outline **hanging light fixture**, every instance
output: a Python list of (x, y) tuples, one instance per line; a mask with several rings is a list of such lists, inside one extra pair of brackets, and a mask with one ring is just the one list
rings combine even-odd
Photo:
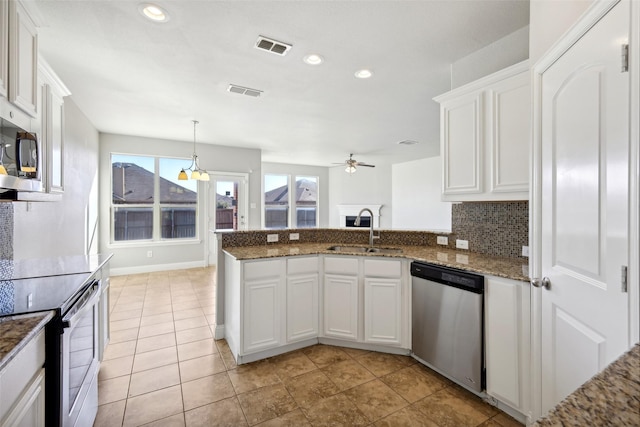
[(182, 168), (178, 176), (178, 180), (189, 180), (186, 170), (191, 171), (191, 179), (203, 181), (209, 181), (210, 178), (206, 170), (201, 169), (198, 162), (198, 157), (196, 153), (196, 126), (199, 122), (195, 120), (192, 120), (194, 128), (194, 148), (192, 157), (192, 161), (191, 165), (187, 168)]

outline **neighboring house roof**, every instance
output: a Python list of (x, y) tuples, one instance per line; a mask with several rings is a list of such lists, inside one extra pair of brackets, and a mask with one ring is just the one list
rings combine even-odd
[[(116, 162), (112, 164), (113, 189), (113, 203), (118, 204), (149, 204), (153, 203), (154, 188), (154, 173), (147, 170), (133, 163)], [(197, 193), (164, 178), (160, 177), (160, 201), (163, 203), (192, 204), (197, 202)]]
[[(295, 187), (296, 192), (295, 201), (297, 205), (315, 205), (317, 200), (317, 182), (305, 179), (296, 180)], [(288, 194), (288, 186), (285, 185), (269, 191), (265, 193), (265, 204), (270, 205), (284, 205), (288, 204), (289, 197)]]

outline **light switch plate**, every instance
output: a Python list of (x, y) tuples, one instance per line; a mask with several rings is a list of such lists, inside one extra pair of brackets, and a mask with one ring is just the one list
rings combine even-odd
[(466, 240), (456, 239), (456, 248), (461, 249), (469, 249), (468, 240)]
[(448, 245), (448, 237), (446, 236), (437, 236), (437, 244), (442, 245)]
[(299, 233), (290, 233), (289, 236), (289, 240), (293, 241), (298, 240), (299, 240)]
[(527, 246), (522, 246), (522, 256), (525, 257), (529, 257), (529, 247)]
[(267, 242), (273, 243), (274, 242), (278, 242), (279, 238), (278, 234), (268, 234), (267, 237)]

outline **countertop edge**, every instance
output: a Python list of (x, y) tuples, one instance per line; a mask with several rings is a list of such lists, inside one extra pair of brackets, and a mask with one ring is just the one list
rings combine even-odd
[(14, 345), (12, 349), (0, 360), (0, 370), (1, 372), (29, 342), (45, 327), (48, 322), (52, 320), (56, 312), (52, 310), (48, 311), (34, 313), (0, 317), (0, 323), (28, 318), (41, 316), (42, 318), (18, 343)]
[[(385, 247), (403, 248), (403, 253), (353, 253), (343, 252), (337, 253), (327, 249), (309, 248), (316, 245), (320, 245), (328, 247), (335, 244), (329, 243), (305, 243), (297, 245), (247, 246), (223, 247), (222, 251), (237, 260), (242, 261), (276, 258), (291, 256), (324, 255), (354, 256), (399, 258), (424, 262), (476, 273), (504, 278), (528, 283), (530, 279), (525, 274), (511, 274), (498, 268), (484, 268), (470, 263), (452, 262), (432, 257), (416, 256), (415, 247), (411, 246), (391, 245)], [(456, 251), (448, 248), (420, 247), (424, 250), (426, 248), (450, 255), (457, 260), (458, 256), (478, 258), (487, 262), (510, 263), (523, 265), (528, 263), (518, 258), (507, 258), (488, 255), (465, 251)], [(285, 247), (294, 248), (304, 246), (308, 246), (297, 253), (291, 250), (287, 253), (279, 250)], [(256, 249), (254, 254), (237, 254), (238, 249), (247, 250)], [(335, 245), (344, 245), (337, 242)], [(365, 245), (351, 245), (355, 246), (367, 246)]]

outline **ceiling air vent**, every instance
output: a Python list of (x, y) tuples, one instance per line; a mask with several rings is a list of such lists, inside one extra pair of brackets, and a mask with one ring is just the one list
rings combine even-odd
[(260, 97), (263, 92), (263, 91), (255, 89), (248, 88), (232, 84), (231, 83), (227, 89), (229, 92), (254, 97)]
[(259, 36), (256, 42), (255, 48), (263, 50), (282, 56), (284, 56), (291, 49), (292, 45), (282, 42), (267, 38), (263, 36)]

